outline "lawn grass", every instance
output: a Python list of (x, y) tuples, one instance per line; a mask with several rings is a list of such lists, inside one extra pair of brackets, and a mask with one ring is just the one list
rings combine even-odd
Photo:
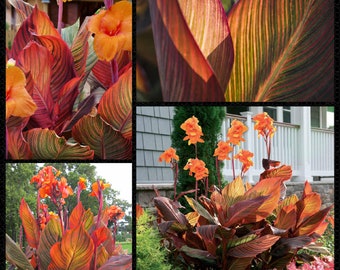
[(128, 254), (132, 254), (132, 242), (117, 242), (117, 244), (121, 244), (122, 245), (122, 249), (124, 250), (128, 250)]

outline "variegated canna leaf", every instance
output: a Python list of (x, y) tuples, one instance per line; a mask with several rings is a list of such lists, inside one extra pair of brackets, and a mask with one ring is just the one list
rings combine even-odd
[(195, 1), (191, 0), (177, 1), (169, 1), (165, 2), (161, 0), (153, 1), (149, 0), (150, 12), (152, 19), (152, 24), (157, 58), (164, 101), (224, 101), (224, 94), (229, 78), (233, 62), (233, 48), (227, 20), (222, 4), (219, 0), (209, 0)]
[(334, 101), (334, 0), (279, 0), (275, 1), (259, 0), (250, 0), (248, 1), (238, 1), (228, 14), (228, 19), (235, 52), (235, 62), (225, 95), (227, 101)]
[(228, 255), (233, 257), (240, 258), (254, 257), (259, 254), (268, 249), (276, 243), (280, 238), (280, 236), (269, 235), (265, 235), (265, 236), (260, 237), (245, 243), (237, 245), (237, 246), (232, 248), (228, 251)]
[(132, 140), (132, 70), (131, 68), (123, 74), (115, 84), (106, 91), (101, 100), (99, 104), (98, 111), (101, 117), (117, 131), (118, 131), (122, 134), (125, 139)]
[(38, 248), (40, 235), (40, 232), (38, 224), (31, 211), (28, 205), (24, 199), (22, 199), (20, 204), (19, 213), (25, 233), (27, 241), (30, 247), (34, 248)]
[(132, 148), (131, 141), (124, 138), (120, 133), (116, 131), (110, 126), (103, 121), (98, 114), (94, 116), (87, 115), (80, 119), (77, 123), (72, 129), (72, 134), (75, 140), (85, 145), (88, 145), (95, 152), (95, 156), (102, 159), (114, 159), (118, 160), (131, 159), (132, 152)]
[(60, 224), (60, 220), (58, 219), (51, 219), (47, 224), (41, 234), (39, 245), (37, 252), (39, 255), (39, 264), (42, 269), (48, 269), (48, 265), (49, 265), (51, 261), (50, 250), (53, 245), (61, 240), (62, 234), (61, 226)]
[(9, 235), (6, 234), (6, 260), (20, 269), (32, 270), (34, 269), (25, 255), (18, 245), (11, 239)]
[(71, 269), (76, 270), (83, 270), (90, 269), (90, 263), (93, 255), (94, 247), (93, 243), (89, 234), (84, 229), (82, 223), (75, 228), (68, 231), (64, 234), (61, 241), (53, 245), (50, 251), (51, 258), (52, 260), (48, 268), (48, 269), (53, 270)]
[(67, 142), (65, 138), (57, 136), (55, 132), (47, 129), (34, 128), (24, 133), (24, 136), (28, 143), (33, 154), (33, 158), (36, 159), (93, 159), (94, 153), (88, 146), (82, 146), (77, 143), (71, 143)]

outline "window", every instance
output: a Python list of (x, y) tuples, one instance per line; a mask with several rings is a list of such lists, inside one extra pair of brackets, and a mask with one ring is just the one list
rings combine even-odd
[(283, 106), (283, 122), (287, 123), (291, 123), (291, 107), (289, 106)]
[(321, 114), (320, 113), (320, 107), (311, 107), (311, 126), (313, 127), (320, 128), (320, 121), (321, 123), (320, 118)]
[(247, 106), (227, 106), (227, 113), (230, 114), (241, 115), (241, 112), (244, 112), (249, 111), (249, 107)]
[(273, 118), (275, 121), (282, 122), (291, 123), (291, 107), (289, 106), (278, 107), (270, 106), (264, 106), (263, 109), (263, 111), (268, 113), (272, 119)]

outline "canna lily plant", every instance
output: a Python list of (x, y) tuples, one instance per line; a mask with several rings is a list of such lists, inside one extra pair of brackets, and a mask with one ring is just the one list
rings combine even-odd
[[(118, 220), (123, 217), (124, 213), (120, 207), (114, 205), (103, 208), (103, 190), (111, 186), (99, 180), (92, 185), (92, 191), (89, 195), (97, 198), (99, 205), (98, 215), (94, 216), (90, 209), (85, 210), (80, 200), (80, 194), (86, 187), (86, 179), (80, 177), (77, 187), (78, 204), (69, 214), (66, 205), (67, 197), (74, 194), (72, 188), (68, 185), (66, 177), (60, 177), (61, 172), (50, 166), (46, 166), (30, 180), (36, 184), (38, 190), (37, 197), (36, 218), (23, 197), (21, 201), (19, 212), (28, 245), (25, 253), (6, 233), (6, 260), (19, 269), (53, 269), (57, 270), (70, 269), (132, 269), (132, 257), (123, 251), (121, 245), (116, 245), (115, 238), (118, 228)], [(48, 198), (57, 209), (57, 214), (48, 210), (48, 206), (44, 203)], [(108, 227), (108, 221), (113, 221), (114, 229)]]
[[(7, 48), (6, 87), (6, 141), (7, 159), (108, 159), (121, 160), (132, 159), (132, 59), (131, 55), (132, 45), (132, 4), (128, 0), (115, 3), (105, 2), (106, 6), (96, 14), (85, 18), (81, 26), (79, 20), (73, 25), (57, 30), (49, 18), (47, 14), (21, 0), (9, 0), (16, 10), (21, 20), (21, 25), (16, 34), (11, 48)], [(58, 1), (62, 11), (63, 1)]]
[[(334, 101), (334, 0), (279, 0), (275, 1), (259, 0), (206, 0), (198, 1), (186, 0), (166, 2), (159, 0), (148, 0), (149, 8), (144, 0), (137, 7), (138, 20), (137, 31), (137, 85), (141, 100), (154, 100), (157, 96), (154, 89), (161, 89), (160, 99), (169, 102), (191, 101), (232, 102), (254, 101), (258, 102), (277, 101)], [(151, 17), (152, 31), (148, 20), (147, 16)], [(159, 78), (155, 78), (155, 73), (159, 73)], [(150, 70), (150, 65), (156, 67)]]
[[(202, 130), (196, 117), (189, 118), (182, 126), (186, 131), (188, 136), (183, 139), (194, 145), (196, 157), (189, 160), (184, 169), (190, 169), (189, 174), (195, 177), (195, 189), (176, 195), (177, 174), (178, 170), (177, 162), (179, 159), (174, 148), (170, 148), (163, 153), (159, 160), (170, 162), (174, 171), (174, 200), (157, 195), (154, 199), (154, 203), (158, 211), (158, 224), (160, 232), (168, 239), (168, 247), (180, 261), (182, 261), (189, 267), (204, 269), (283, 269), (294, 260), (299, 260), (301, 255), (297, 253), (302, 248), (313, 244), (324, 232), (329, 224), (326, 220), (332, 206), (322, 209), (320, 195), (312, 191), (311, 186), (306, 180), (303, 195), (299, 198), (294, 194), (286, 198), (284, 182), (292, 177), (292, 166), (282, 165), (277, 161), (270, 160), (271, 140), (275, 133), (276, 129), (273, 125), (273, 121), (267, 113), (262, 113), (254, 116), (255, 128), (265, 141), (268, 158), (263, 159), (264, 172), (260, 176), (258, 182), (253, 186), (248, 182), (243, 181), (244, 175), (253, 164), (252, 153), (241, 148), (244, 141), (243, 134), (248, 129), (241, 121), (233, 120), (227, 135), (227, 141), (219, 142), (214, 154), (218, 167), (218, 160), (232, 160), (233, 180), (223, 187), (219, 176), (219, 186), (209, 186), (208, 179), (209, 172), (204, 166), (204, 161), (195, 164), (193, 160), (199, 160), (197, 156), (197, 142), (204, 143)], [(181, 195), (185, 197), (191, 208), (186, 215), (179, 210), (184, 207), (179, 204), (178, 200)], [(236, 175), (234, 160), (239, 160), (242, 164), (240, 173)], [(206, 191), (198, 197), (198, 182)], [(195, 199), (185, 194), (195, 192)]]

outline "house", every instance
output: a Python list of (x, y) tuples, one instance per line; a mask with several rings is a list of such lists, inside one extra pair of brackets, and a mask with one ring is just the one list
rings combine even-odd
[[(292, 186), (302, 184), (307, 180), (313, 183), (332, 184), (334, 180), (334, 107), (302, 107), (284, 106), (280, 107), (268, 106), (256, 106), (252, 107), (242, 106), (226, 106), (226, 117), (221, 130), (221, 139), (225, 140), (227, 131), (233, 119), (238, 119), (248, 125), (248, 130), (245, 134), (246, 143), (242, 147), (254, 153), (254, 166), (246, 174), (247, 180), (253, 184), (258, 181), (259, 174), (263, 171), (262, 164), (262, 158), (266, 158), (264, 143), (262, 139), (257, 137), (257, 133), (253, 128), (252, 116), (265, 111), (274, 119), (277, 130), (273, 138), (271, 160), (279, 160), (282, 164), (291, 165), (293, 170)], [(158, 158), (163, 151), (171, 146), (172, 119), (174, 112), (174, 107), (140, 107), (136, 107), (136, 170), (137, 200), (147, 205), (151, 197), (144, 195), (148, 192), (153, 193), (154, 186), (166, 194), (173, 189), (173, 174), (169, 164), (158, 162)], [(223, 173), (224, 179), (232, 180), (231, 162), (225, 162)], [(236, 164), (236, 169), (241, 168)]]

